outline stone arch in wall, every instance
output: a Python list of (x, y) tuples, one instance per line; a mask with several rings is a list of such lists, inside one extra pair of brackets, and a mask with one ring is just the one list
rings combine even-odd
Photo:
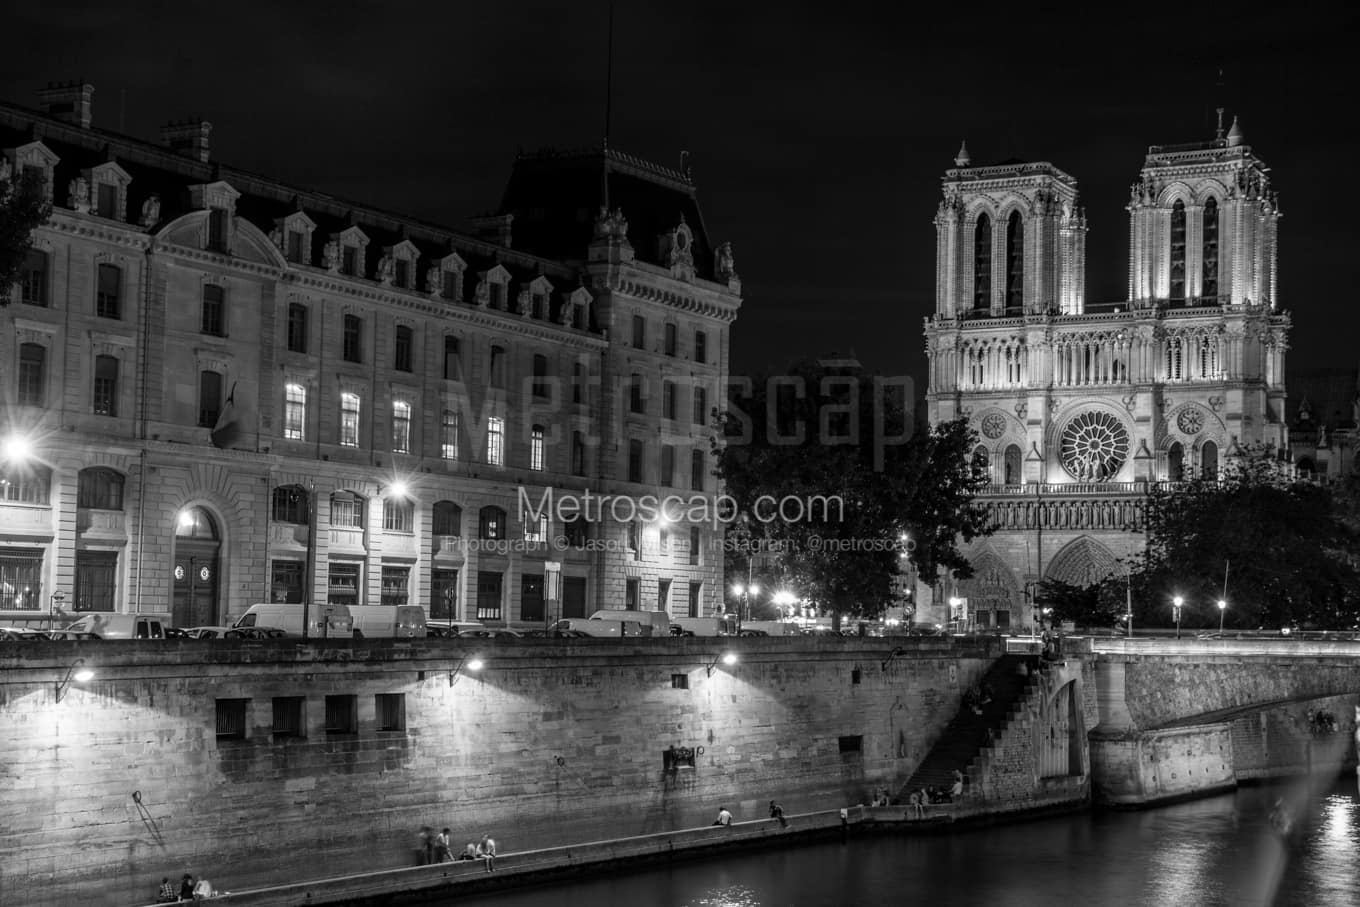
[(1084, 775), (1082, 740), (1085, 736), (1077, 684), (1074, 679), (1063, 685), (1050, 697), (1046, 697), (1042, 703), (1039, 718), (1034, 727), (1037, 775), (1042, 779)]
[(972, 559), (974, 574), (959, 584), (959, 596), (967, 599), (970, 614), (975, 615), (979, 627), (1011, 627), (1013, 613), (1018, 621), (1019, 585), (1013, 572), (996, 552), (988, 548)]
[(1100, 581), (1113, 574), (1120, 573), (1117, 560), (1109, 548), (1089, 536), (1082, 536), (1067, 544), (1049, 563), (1044, 572), (1045, 579), (1056, 580), (1084, 588)]

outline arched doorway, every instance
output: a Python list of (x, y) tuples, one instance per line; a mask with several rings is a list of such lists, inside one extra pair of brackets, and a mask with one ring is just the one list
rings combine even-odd
[(180, 513), (176, 526), (172, 620), (175, 627), (187, 627), (213, 625), (217, 623), (218, 573), (220, 538), (216, 523), (202, 507), (189, 507)]
[(1082, 744), (1084, 730), (1075, 681), (1063, 685), (1049, 702), (1047, 712), (1042, 712), (1035, 725), (1037, 766), (1040, 779), (1084, 775)]

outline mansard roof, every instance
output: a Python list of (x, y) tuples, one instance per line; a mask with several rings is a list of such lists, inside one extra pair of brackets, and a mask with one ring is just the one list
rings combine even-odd
[(278, 221), (301, 210), (316, 224), (307, 264), (320, 268), (323, 264), (324, 246), (331, 236), (355, 225), (370, 239), (364, 277), (375, 280), (384, 248), (409, 240), (421, 253), (413, 288), (416, 293), (424, 290), (427, 271), (454, 250), (466, 261), (469, 278), (462, 282), (463, 302), (474, 302), (475, 274), (503, 264), (517, 286), (544, 276), (553, 286), (550, 317), (556, 319), (564, 299), (580, 286), (582, 275), (575, 263), (521, 249), (518, 244), (506, 248), (446, 227), (296, 186), (216, 162), (204, 162), (156, 144), (99, 128), (79, 126), (18, 105), (0, 102), (0, 148), (14, 148), (39, 140), (59, 157), (53, 177), (53, 202), (57, 208), (70, 208), (68, 183), (83, 171), (114, 160), (131, 178), (126, 206), (128, 223), (137, 224), (144, 202), (154, 194), (160, 199), (160, 224), (165, 224), (192, 210), (189, 187), (221, 180), (240, 192), (235, 212), (269, 235)]
[(596, 216), (602, 207), (620, 211), (629, 224), (628, 239), (637, 260), (664, 266), (658, 237), (675, 229), (683, 219), (693, 235), (693, 258), (698, 277), (714, 279), (714, 251), (698, 206), (696, 188), (688, 174), (636, 158), (613, 149), (568, 151), (548, 150), (518, 156), (497, 213), (514, 215), (513, 232), (516, 245), (539, 255), (570, 262), (584, 262), (593, 235)]

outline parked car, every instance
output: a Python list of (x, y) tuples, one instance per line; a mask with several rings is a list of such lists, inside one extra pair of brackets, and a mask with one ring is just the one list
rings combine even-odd
[(0, 641), (24, 641), (36, 639), (46, 639), (50, 638), (48, 634), (39, 630), (26, 628), (6, 627), (0, 627)]
[(483, 627), (479, 629), (465, 630), (458, 633), (458, 637), (463, 638), (521, 638), (525, 635), (518, 631), (506, 628), (493, 628)]
[(182, 633), (189, 638), (200, 639), (217, 639), (229, 637), (235, 632), (232, 628), (223, 626), (202, 626), (182, 629)]
[(458, 636), (463, 630), (477, 630), (482, 629), (486, 626), (479, 622), (442, 619), (426, 620), (426, 635), (430, 637), (438, 637), (449, 638)]
[(226, 635), (226, 639), (239, 639), (258, 640), (283, 638), (293, 635), (281, 628), (257, 626), (232, 627)]
[(554, 639), (573, 638), (586, 638), (588, 634), (575, 630), (551, 628), (537, 629), (526, 631), (521, 635), (532, 638), (550, 638)]

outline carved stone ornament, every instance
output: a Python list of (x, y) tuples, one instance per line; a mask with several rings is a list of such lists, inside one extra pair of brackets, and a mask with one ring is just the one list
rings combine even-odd
[(161, 203), (158, 195), (154, 194), (146, 199), (142, 204), (139, 224), (144, 228), (153, 228), (160, 220), (160, 211)]
[(989, 439), (994, 440), (998, 439), (1005, 433), (1006, 425), (1006, 418), (1000, 413), (992, 412), (983, 417), (981, 425), (982, 434)]
[(395, 262), (391, 255), (385, 254), (380, 259), (377, 266), (377, 278), (380, 283), (385, 286), (390, 286), (394, 278), (395, 268)]
[(490, 302), (490, 289), (488, 281), (484, 279), (480, 279), (477, 283), (474, 289), (474, 300), (476, 305), (484, 308), (488, 306)]
[(1218, 413), (1224, 405), (1224, 399), (1220, 396), (1212, 396), (1208, 398), (1208, 404), (1213, 412)]
[(1196, 434), (1203, 428), (1204, 420), (1202, 412), (1196, 407), (1187, 407), (1178, 414), (1176, 422), (1179, 430), (1188, 436)]
[(570, 325), (574, 316), (575, 303), (569, 296), (564, 298), (557, 317), (557, 322), (562, 325)]
[(731, 242), (725, 242), (718, 247), (715, 253), (715, 272), (720, 280), (729, 280), (736, 275), (733, 250)]
[(1130, 394), (1122, 398), (1123, 404), (1128, 412), (1133, 413), (1136, 408), (1137, 397), (1136, 394)]
[(1061, 401), (1057, 398), (1050, 398), (1049, 402), (1050, 414), (1056, 414), (1061, 406)]
[(6, 181), (10, 180), (13, 171), (12, 166), (8, 158), (0, 157), (0, 181)]
[(430, 266), (426, 272), (425, 290), (428, 294), (435, 295), (439, 295), (442, 290), (442, 270), (436, 265)]
[(88, 181), (82, 176), (75, 176), (68, 184), (69, 205), (75, 210), (86, 213), (90, 212), (90, 195)]
[(336, 273), (339, 267), (340, 257), (339, 243), (334, 240), (329, 240), (323, 247), (323, 252), (322, 257), (323, 265), (330, 273)]
[(1023, 400), (1018, 400), (1015, 405), (1014, 408), (1017, 418), (1023, 422), (1027, 417), (1028, 407), (1027, 402)]
[(1060, 459), (1065, 469), (1077, 480), (1091, 482), (1108, 481), (1120, 470), (1128, 456), (1130, 441), (1128, 431), (1118, 419), (1106, 413), (1098, 411), (1087, 411), (1078, 414), (1063, 429), (1060, 441)]
[(522, 287), (517, 294), (515, 302), (515, 313), (522, 316), (529, 314), (531, 302), (531, 295), (527, 287)]

